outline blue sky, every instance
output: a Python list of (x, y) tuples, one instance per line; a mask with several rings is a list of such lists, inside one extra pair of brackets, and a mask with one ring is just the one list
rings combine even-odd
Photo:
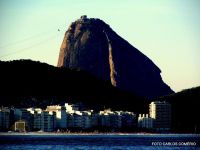
[(0, 60), (29, 59), (37, 60), (51, 64), (56, 66), (60, 47), (64, 36), (64, 34), (71, 22), (77, 19), (82, 15), (86, 15), (92, 18), (100, 18), (110, 25), (112, 29), (147, 56), (162, 70), (162, 78), (173, 90), (178, 91), (200, 85), (200, 19), (200, 0), (153, 0), (155, 1), (143, 0), (138, 1), (130, 0), (55, 0), (0, 0)]

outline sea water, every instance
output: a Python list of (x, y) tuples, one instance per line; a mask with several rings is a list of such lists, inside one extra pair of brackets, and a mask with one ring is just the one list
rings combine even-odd
[(196, 134), (140, 134), (114, 135), (110, 134), (106, 135), (105, 134), (87, 135), (82, 135), (54, 134), (22, 134), (18, 135), (14, 134), (0, 134), (0, 150), (46, 150), (65, 150), (63, 149), (70, 150), (107, 150), (111, 149), (114, 150), (136, 150), (140, 149), (147, 150), (151, 149), (158, 150), (164, 149), (169, 150), (181, 150), (196, 149), (200, 149), (200, 135)]

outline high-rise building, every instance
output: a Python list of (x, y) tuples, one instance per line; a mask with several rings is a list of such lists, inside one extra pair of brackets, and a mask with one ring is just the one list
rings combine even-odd
[(82, 128), (83, 126), (83, 118), (82, 120), (83, 117), (82, 112), (78, 111), (74, 111), (73, 116), (73, 124), (74, 126), (72, 127), (77, 128)]
[(99, 123), (99, 113), (95, 112), (92, 112), (91, 117), (91, 126), (94, 127), (98, 127)]
[(41, 125), (42, 121), (42, 114), (41, 116), (42, 112), (42, 109), (38, 108), (36, 108), (34, 112), (34, 120), (33, 129), (36, 130), (41, 130), (41, 129), (42, 123)]
[(34, 109), (32, 108), (21, 108), (20, 111), (21, 111), (21, 115), (20, 119), (24, 120), (26, 123), (27, 128), (28, 132), (30, 130), (32, 130), (34, 119), (34, 115), (33, 117), (34, 111)]
[(136, 128), (137, 124), (137, 121), (136, 114), (132, 113), (134, 112), (123, 111), (121, 112), (122, 120), (122, 128)]
[(152, 129), (153, 127), (153, 118), (151, 118), (147, 115), (149, 114), (139, 114), (138, 121), (138, 126), (139, 128), (143, 128)]
[(91, 128), (92, 127), (92, 123), (90, 122), (92, 122), (91, 118), (92, 120), (91, 113), (92, 115), (92, 111), (82, 111), (82, 120), (83, 126), (81, 126), (85, 129)]
[(117, 128), (121, 128), (122, 124), (122, 119), (121, 112), (119, 111), (115, 111), (111, 114), (110, 115), (110, 124), (112, 128), (116, 129)]
[(60, 110), (59, 108), (56, 112), (57, 127), (57, 128), (66, 129), (67, 127), (67, 118), (66, 107), (62, 106), (61, 105)]
[(43, 111), (41, 114), (41, 127), (42, 131), (49, 132), (51, 132), (55, 130), (56, 126), (56, 119), (55, 119), (56, 117), (56, 113), (54, 112), (47, 111)]
[(125, 111), (126, 112), (122, 111), (111, 111), (109, 108), (108, 110), (100, 111), (99, 115), (100, 125), (100, 126), (104, 127), (108, 127), (113, 129), (124, 128), (134, 128), (136, 124), (136, 115), (134, 113)]
[(73, 128), (74, 126), (74, 118), (73, 113), (71, 113), (67, 112), (67, 128)]
[(5, 130), (9, 128), (10, 124), (10, 110), (7, 108), (4, 107), (0, 108), (0, 130)]
[(99, 121), (100, 119), (99, 123), (100, 121), (100, 126), (103, 127), (109, 127), (107, 128), (111, 127), (110, 118), (110, 116), (113, 112), (109, 109), (105, 109), (107, 110), (100, 111), (99, 114)]
[(53, 105), (51, 106), (47, 106), (47, 110), (46, 108), (47, 111), (52, 111), (56, 113), (56, 127), (59, 129), (66, 129), (67, 127), (67, 116), (66, 107), (67, 109), (66, 105), (64, 106), (57, 105)]
[(163, 102), (159, 101), (155, 101), (150, 103), (149, 108), (150, 117), (154, 119), (153, 125), (153, 129), (154, 128), (158, 130), (169, 130), (171, 127), (171, 104), (167, 103), (169, 102), (161, 101)]

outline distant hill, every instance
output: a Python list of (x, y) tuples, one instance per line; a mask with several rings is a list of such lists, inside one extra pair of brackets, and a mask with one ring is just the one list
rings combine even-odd
[(99, 19), (93, 18), (87, 18), (86, 16), (82, 16), (81, 18), (75, 21), (71, 24), (66, 32), (61, 46), (60, 51), (58, 62), (58, 67), (62, 66), (63, 67), (83, 70), (92, 74), (93, 75), (111, 83), (114, 87), (115, 86), (119, 88), (150, 99), (174, 93), (172, 89), (168, 85), (164, 83), (160, 74), (161, 70), (146, 56), (111, 29), (111, 27), (103, 21)]
[(82, 71), (56, 67), (44, 63), (28, 60), (18, 60), (14, 61), (0, 61), (0, 105), (6, 106), (25, 107), (40, 107), (44, 108), (48, 105), (53, 104), (73, 103), (82, 102), (89, 108), (96, 109), (110, 108), (118, 110), (127, 110), (139, 113), (148, 113), (148, 109), (149, 101), (153, 101), (158, 100), (162, 101), (164, 100), (170, 102), (172, 105), (172, 123), (173, 131), (178, 132), (195, 132), (195, 129), (199, 134), (200, 130), (200, 121), (199, 117), (200, 111), (199, 107), (200, 105), (200, 87), (189, 89), (156, 99), (147, 100), (134, 94), (124, 91), (112, 86), (110, 83), (92, 76), (91, 74)]
[(29, 60), (17, 60), (15, 61), (10, 61), (6, 62), (0, 61), (0, 81), (1, 85), (0, 96), (0, 105), (8, 106), (15, 105), (13, 106), (26, 107), (30, 106), (41, 107), (45, 107), (50, 104), (57, 104), (67, 102), (75, 103), (78, 102), (82, 102), (86, 104), (92, 108), (105, 107), (109, 107), (120, 110), (122, 109), (127, 110), (131, 110), (137, 112), (148, 110), (148, 104), (146, 103), (144, 98), (135, 95), (118, 89), (114, 87), (109, 83), (95, 77), (85, 72), (77, 70), (73, 70), (65, 68), (60, 68), (52, 66), (47, 64)]
[(163, 97), (160, 98), (160, 100), (165, 100), (172, 104), (172, 126), (175, 131), (193, 132), (198, 131), (199, 134), (200, 132), (200, 86), (193, 88), (184, 90), (180, 92), (176, 93)]

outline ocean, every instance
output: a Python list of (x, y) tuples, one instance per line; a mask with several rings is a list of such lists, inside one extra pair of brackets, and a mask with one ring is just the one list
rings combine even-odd
[(25, 134), (0, 134), (0, 150), (52, 150), (94, 150), (139, 150), (137, 149), (147, 150), (151, 149), (156, 150), (166, 149), (167, 150), (177, 150), (200, 149), (200, 134), (116, 134), (96, 134), (82, 135), (76, 134), (78, 135), (70, 134), (31, 134), (27, 133)]

